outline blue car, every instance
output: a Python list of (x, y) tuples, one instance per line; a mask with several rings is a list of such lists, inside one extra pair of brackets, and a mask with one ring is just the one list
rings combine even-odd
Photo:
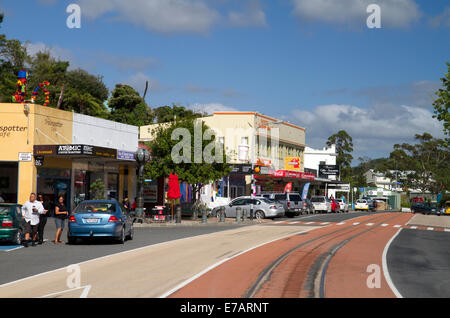
[(132, 219), (116, 200), (91, 200), (81, 202), (72, 213), (69, 218), (68, 241), (69, 244), (75, 244), (77, 239), (100, 238), (111, 238), (122, 244), (128, 239), (133, 239), (134, 231)]

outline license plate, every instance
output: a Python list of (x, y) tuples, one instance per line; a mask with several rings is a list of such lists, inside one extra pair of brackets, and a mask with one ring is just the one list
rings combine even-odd
[(94, 223), (98, 223), (99, 219), (95, 218), (88, 218), (90, 219), (86, 219), (86, 223), (90, 223), (90, 224)]

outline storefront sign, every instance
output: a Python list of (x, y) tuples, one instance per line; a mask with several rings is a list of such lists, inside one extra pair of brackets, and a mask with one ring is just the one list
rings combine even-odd
[(257, 165), (260, 166), (267, 167), (271, 167), (272, 163), (270, 159), (260, 158), (258, 158), (257, 161)]
[(31, 162), (32, 160), (32, 153), (19, 153), (19, 161), (27, 162)]
[(135, 161), (134, 154), (134, 152), (133, 152), (118, 150), (117, 153), (117, 159), (120, 160)]
[(79, 155), (83, 154), (83, 146), (81, 145), (58, 145), (57, 148), (57, 155)]
[(297, 171), (301, 171), (301, 165), (300, 167), (301, 162), (301, 158), (299, 157), (286, 157), (285, 160), (285, 170)]
[(14, 125), (8, 126), (4, 125), (6, 126), (0, 126), (0, 137), (6, 138), (11, 136), (19, 132), (25, 132), (27, 129), (28, 128), (24, 126), (20, 126)]
[(117, 150), (115, 149), (99, 147), (87, 145), (75, 145), (70, 144), (66, 145), (42, 145), (34, 146), (34, 156), (46, 156), (55, 155), (68, 156), (79, 155), (94, 156), (106, 158), (117, 159)]
[(92, 155), (99, 157), (109, 158), (116, 159), (117, 157), (117, 150), (115, 149), (99, 147), (93, 147), (93, 151)]
[(274, 173), (270, 176), (277, 177), (282, 177), (293, 178), (311, 180), (315, 180), (315, 176), (313, 174), (301, 172), (297, 172), (282, 170), (276, 170), (278, 171), (274, 171)]
[(328, 184), (328, 188), (330, 189), (334, 189), (344, 191), (350, 191), (350, 184)]
[(231, 173), (236, 174), (248, 174), (246, 175), (252, 174), (252, 165), (234, 165), (230, 167), (232, 168), (232, 169)]
[(319, 165), (319, 177), (325, 177), (331, 175), (337, 176), (340, 172), (339, 166), (337, 165)]

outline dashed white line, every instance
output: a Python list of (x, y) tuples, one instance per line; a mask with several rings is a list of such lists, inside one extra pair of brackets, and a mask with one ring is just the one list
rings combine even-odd
[(307, 225), (315, 223), (316, 222), (306, 222), (308, 223), (304, 223)]
[(344, 225), (346, 223), (344, 222), (340, 222), (340, 223), (335, 224), (337, 225)]
[(322, 222), (324, 223), (320, 223), (320, 225), (326, 225), (330, 223), (328, 222)]
[(373, 223), (368, 223), (365, 225), (369, 226), (373, 226), (375, 224)]
[(297, 224), (301, 222), (297, 221), (295, 222), (291, 222), (288, 224)]
[(428, 227), (427, 230), (432, 231), (435, 229), (432, 227)]
[(385, 227), (386, 227), (390, 224), (383, 224), (380, 226)]
[(394, 228), (400, 228), (402, 226), (400, 225), (394, 225)]
[(361, 224), (358, 222), (356, 222), (352, 224), (355, 226)]

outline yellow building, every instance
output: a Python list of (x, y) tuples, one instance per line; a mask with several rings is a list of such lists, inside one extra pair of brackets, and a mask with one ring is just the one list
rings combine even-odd
[(22, 204), (28, 199), (31, 192), (41, 193), (53, 200), (59, 195), (64, 195), (69, 205), (73, 206), (79, 201), (90, 197), (90, 185), (98, 178), (105, 184), (105, 197), (122, 200), (124, 196), (135, 198), (136, 166), (132, 155), (138, 146), (138, 127), (113, 122), (102, 119), (32, 104), (16, 104), (6, 103), (0, 105), (0, 196), (3, 201)]

